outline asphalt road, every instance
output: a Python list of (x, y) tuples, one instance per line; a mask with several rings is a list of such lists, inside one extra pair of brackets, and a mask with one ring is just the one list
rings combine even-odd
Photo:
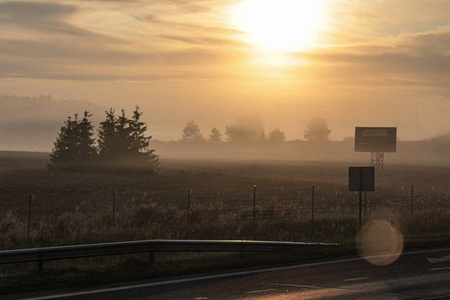
[(85, 291), (76, 293), (35, 299), (165, 299), (187, 299), (198, 300), (221, 299), (360, 299), (450, 299), (450, 248), (403, 253), (393, 264), (385, 266), (375, 266), (363, 259), (357, 258), (309, 263), (293, 266), (261, 270), (256, 273), (248, 272), (238, 272), (231, 275), (222, 275), (209, 277), (161, 282), (145, 283), (137, 285), (117, 287), (93, 291)]

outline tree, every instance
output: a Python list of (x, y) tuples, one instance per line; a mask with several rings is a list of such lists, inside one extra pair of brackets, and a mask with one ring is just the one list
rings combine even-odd
[(222, 135), (220, 131), (216, 128), (212, 128), (209, 138), (209, 141), (213, 143), (216, 143), (221, 142)]
[(139, 106), (136, 106), (133, 112), (133, 118), (129, 121), (131, 140), (130, 154), (143, 161), (154, 169), (158, 168), (159, 162), (158, 156), (155, 153), (155, 149), (149, 149), (150, 139), (151, 141), (152, 136), (146, 136), (145, 133), (147, 129), (147, 125), (141, 121), (141, 117), (143, 113), (139, 111)]
[(247, 128), (242, 126), (234, 125), (228, 125), (230, 126), (226, 126), (225, 136), (226, 135), (227, 135), (227, 139), (232, 142), (243, 143), (247, 142), (264, 141), (266, 137), (265, 138), (265, 134), (264, 130), (258, 131), (252, 128)]
[(203, 136), (200, 131), (200, 128), (195, 124), (196, 123), (192, 120), (187, 123), (187, 124), (185, 128), (183, 129), (183, 133), (182, 140), (186, 142), (203, 142), (204, 140)]
[(268, 138), (271, 143), (280, 143), (284, 141), (285, 139), (285, 133), (278, 128), (277, 128), (270, 132)]
[(83, 119), (80, 122), (76, 124), (78, 137), (78, 156), (80, 160), (87, 160), (85, 161), (91, 160), (97, 156), (97, 151), (95, 146), (94, 129), (91, 122), (88, 118), (93, 116), (87, 111), (85, 111)]
[(148, 170), (153, 170), (157, 167), (159, 162), (158, 157), (153, 149), (148, 149), (151, 137), (145, 135), (147, 128), (145, 123), (141, 121), (142, 112), (138, 111), (140, 107), (136, 106), (131, 119), (127, 118), (124, 109), (119, 116), (115, 116), (115, 110), (111, 108), (109, 111), (105, 111), (106, 116), (105, 121), (100, 123), (98, 145), (99, 151), (99, 155), (102, 161), (115, 166), (126, 167), (135, 167), (144, 168)]
[(239, 142), (237, 143), (250, 142), (261, 141), (265, 139), (265, 135), (263, 127), (263, 122), (261, 118), (257, 115), (242, 115), (236, 119), (235, 124), (226, 127), (225, 135), (227, 135), (227, 139), (232, 142)]
[(325, 141), (329, 139), (329, 135), (331, 131), (328, 127), (325, 120), (321, 118), (316, 117), (311, 120), (307, 125), (307, 127), (303, 134), (305, 139), (309, 141)]
[(76, 154), (77, 132), (76, 133), (77, 114), (75, 114), (75, 121), (69, 116), (67, 120), (64, 122), (64, 126), (62, 126), (54, 144), (54, 146), (50, 155), (50, 159), (53, 166), (58, 164), (71, 162), (77, 158)]
[(243, 127), (235, 125), (228, 125), (230, 126), (226, 126), (225, 135), (227, 136), (227, 140), (231, 142), (236, 142), (241, 143), (250, 140), (250, 136), (248, 131)]
[(86, 163), (96, 157), (95, 139), (93, 137), (94, 130), (90, 120), (88, 118), (92, 116), (88, 111), (84, 111), (84, 118), (80, 121), (76, 113), (74, 120), (70, 117), (64, 122), (64, 126), (62, 126), (54, 144), (54, 146), (50, 155), (51, 164), (53, 167), (77, 163), (75, 164)]
[(101, 158), (105, 160), (105, 159), (109, 159), (117, 153), (117, 138), (116, 127), (117, 119), (115, 115), (115, 110), (111, 108), (109, 111), (105, 111), (106, 117), (104, 121), (100, 123), (98, 135), (99, 135), (98, 142), (98, 152)]

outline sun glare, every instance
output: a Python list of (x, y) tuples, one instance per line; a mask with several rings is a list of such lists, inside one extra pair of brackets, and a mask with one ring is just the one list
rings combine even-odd
[(278, 51), (296, 51), (307, 45), (313, 40), (321, 22), (322, 8), (322, 4), (320, 0), (245, 0), (236, 7), (235, 14), (235, 24), (237, 28), (247, 33), (250, 42), (261, 46), (267, 49)]

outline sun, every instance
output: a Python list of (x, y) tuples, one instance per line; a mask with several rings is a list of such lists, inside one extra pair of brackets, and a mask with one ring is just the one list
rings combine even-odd
[(247, 33), (249, 42), (256, 44), (270, 50), (281, 51), (295, 51), (304, 47), (313, 40), (319, 28), (321, 22), (322, 10), (322, 1), (318, 0), (246, 0), (236, 6), (234, 14), (235, 24), (237, 28)]

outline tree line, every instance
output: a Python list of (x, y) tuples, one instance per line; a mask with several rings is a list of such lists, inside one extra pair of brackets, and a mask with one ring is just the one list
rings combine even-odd
[[(187, 124), (182, 131), (182, 142), (192, 142), (196, 143), (205, 142), (217, 143), (225, 141), (240, 143), (260, 141), (267, 141), (271, 143), (280, 143), (286, 140), (285, 132), (276, 127), (267, 136), (262, 128), (262, 124), (250, 126), (238, 123), (227, 126), (224, 133), (225, 138), (218, 128), (212, 128), (208, 138), (204, 137), (198, 125), (192, 120), (187, 123)], [(327, 125), (325, 120), (321, 118), (313, 118), (308, 124), (303, 134), (304, 138), (309, 141), (324, 141), (329, 140), (329, 136), (331, 132)]]
[(154, 172), (158, 167), (159, 160), (154, 150), (149, 148), (149, 144), (152, 137), (146, 135), (147, 125), (141, 121), (142, 113), (137, 105), (130, 118), (127, 117), (123, 108), (120, 114), (116, 114), (114, 109), (105, 112), (106, 116), (105, 120), (100, 123), (98, 131), (98, 139), (94, 138), (94, 127), (89, 119), (93, 115), (86, 111), (81, 119), (76, 113), (74, 118), (70, 117), (64, 122), (57, 137), (50, 155), (50, 168), (91, 169), (97, 168), (104, 169), (122, 169), (127, 168), (138, 169)]
[[(118, 169), (143, 170), (152, 172), (158, 169), (159, 159), (154, 150), (149, 148), (151, 136), (146, 135), (147, 125), (141, 119), (142, 113), (137, 105), (129, 119), (123, 109), (118, 115), (113, 108), (105, 112), (105, 120), (99, 123), (98, 138), (94, 138), (95, 130), (89, 118), (93, 116), (86, 110), (81, 118), (76, 114), (72, 117), (68, 117), (57, 136), (50, 155), (50, 162), (49, 167), (55, 169), (82, 169), (91, 170), (96, 169), (105, 170)], [(262, 122), (257, 117), (250, 121), (242, 119), (234, 124), (227, 126), (224, 134), (226, 141), (236, 143), (267, 141), (274, 144), (285, 142), (285, 133), (278, 128), (271, 131), (267, 136), (262, 128)], [(220, 143), (224, 141), (224, 137), (218, 128), (213, 128), (208, 138), (204, 138), (200, 128), (192, 119), (187, 124), (182, 131), (182, 142), (195, 143), (209, 142), (214, 143)], [(303, 135), (309, 141), (326, 141), (331, 131), (323, 118), (314, 118), (308, 123)]]

